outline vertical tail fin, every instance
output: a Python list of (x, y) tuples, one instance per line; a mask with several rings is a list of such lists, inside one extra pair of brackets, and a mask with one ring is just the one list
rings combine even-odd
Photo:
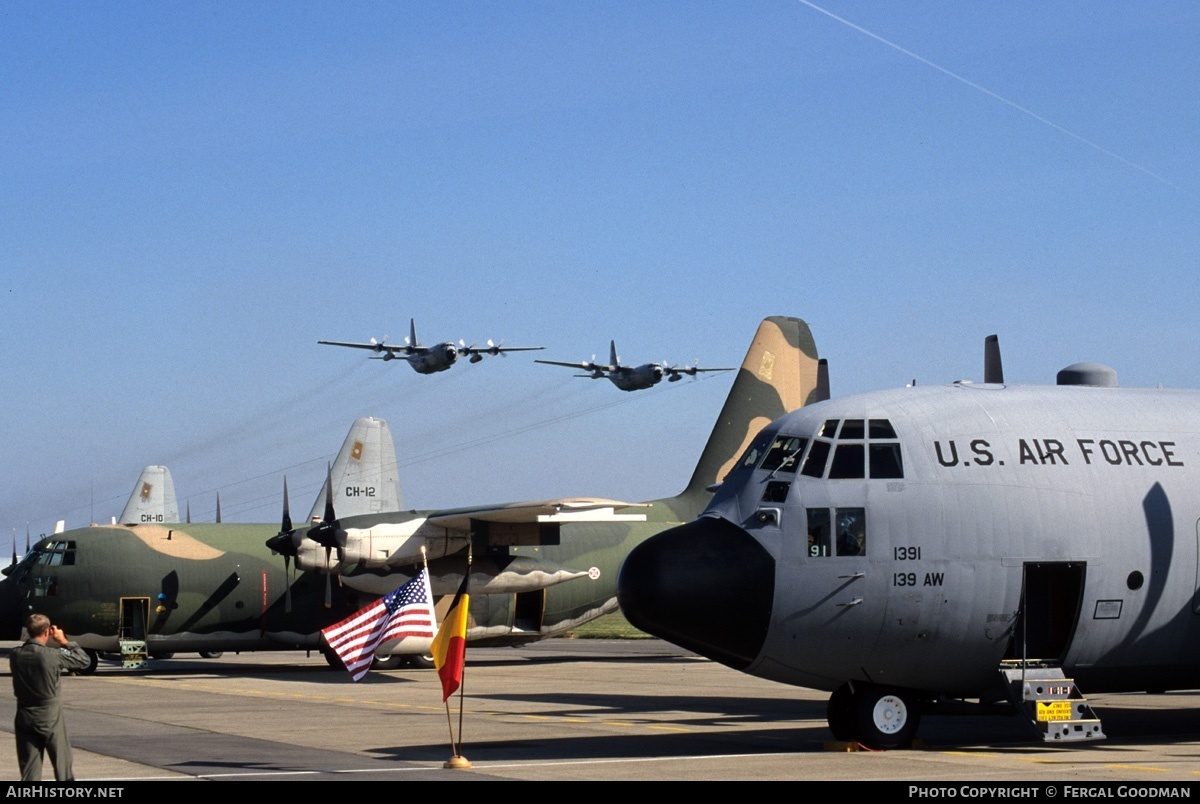
[[(330, 471), (334, 508), (339, 519), (355, 515), (400, 511), (402, 504), (394, 440), (385, 419), (363, 417), (354, 422)], [(309, 523), (316, 517), (324, 517), (326, 505), (326, 487), (324, 484), (308, 516)]]
[(819, 400), (820, 390), (817, 349), (808, 325), (802, 319), (787, 317), (769, 317), (762, 321), (739, 370), (729, 395), (684, 494), (696, 494), (724, 478), (752, 440), (765, 425), (788, 412)]
[(175, 523), (180, 521), (176, 495), (172, 477), (167, 467), (151, 465), (144, 468), (130, 497), (117, 521), (121, 524), (160, 523)]
[(619, 358), (615, 346), (615, 340), (610, 340), (610, 360), (609, 365), (614, 368), (619, 366)]

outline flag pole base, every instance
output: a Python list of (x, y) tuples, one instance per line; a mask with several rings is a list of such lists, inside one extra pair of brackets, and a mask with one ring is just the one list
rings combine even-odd
[(472, 767), (471, 762), (464, 757), (457, 755), (455, 755), (443, 764), (443, 768), (450, 769), (468, 769)]

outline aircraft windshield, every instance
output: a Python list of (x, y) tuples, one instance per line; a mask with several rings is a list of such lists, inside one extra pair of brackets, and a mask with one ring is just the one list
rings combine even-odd
[(890, 422), (885, 419), (832, 419), (824, 422), (808, 450), (800, 469), (800, 474), (807, 477), (839, 480), (850, 479), (902, 479), (904, 475), (900, 443)]

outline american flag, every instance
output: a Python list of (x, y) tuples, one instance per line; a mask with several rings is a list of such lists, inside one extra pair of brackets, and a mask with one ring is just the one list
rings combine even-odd
[(436, 631), (436, 621), (431, 602), (432, 597), (427, 569), (422, 569), (417, 576), (364, 609), (321, 632), (330, 648), (335, 652), (356, 681), (366, 675), (373, 661), (376, 650), (382, 643), (408, 638), (432, 639)]

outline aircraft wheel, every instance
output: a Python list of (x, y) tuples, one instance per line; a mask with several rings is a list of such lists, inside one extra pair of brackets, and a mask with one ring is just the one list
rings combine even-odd
[(214, 659), (219, 658), (223, 655), (223, 651), (201, 651), (199, 655), (203, 658), (208, 659)]
[(335, 652), (327, 647), (322, 647), (321, 652), (331, 670), (346, 670), (345, 666), (340, 658)]
[(416, 655), (412, 655), (408, 657), (408, 664), (415, 669), (433, 669), (435, 665), (432, 654), (420, 654)]
[(174, 657), (175, 653), (171, 651), (163, 651), (161, 652), (157, 652), (150, 654), (150, 658), (158, 660), (168, 660)]
[(857, 740), (869, 748), (882, 750), (906, 748), (910, 746), (919, 724), (920, 714), (917, 700), (907, 693), (892, 689), (870, 686), (858, 689), (856, 711)]
[(379, 670), (390, 670), (397, 669), (405, 665), (407, 657), (403, 655), (390, 655), (388, 656), (376, 656), (373, 661), (372, 665), (372, 669)]
[(835, 740), (843, 742), (856, 742), (855, 698), (849, 684), (844, 684), (831, 694), (827, 706), (827, 721)]
[(85, 652), (89, 658), (89, 664), (81, 669), (72, 671), (74, 675), (87, 676), (95, 673), (98, 665), (99, 655), (97, 651), (85, 648)]

